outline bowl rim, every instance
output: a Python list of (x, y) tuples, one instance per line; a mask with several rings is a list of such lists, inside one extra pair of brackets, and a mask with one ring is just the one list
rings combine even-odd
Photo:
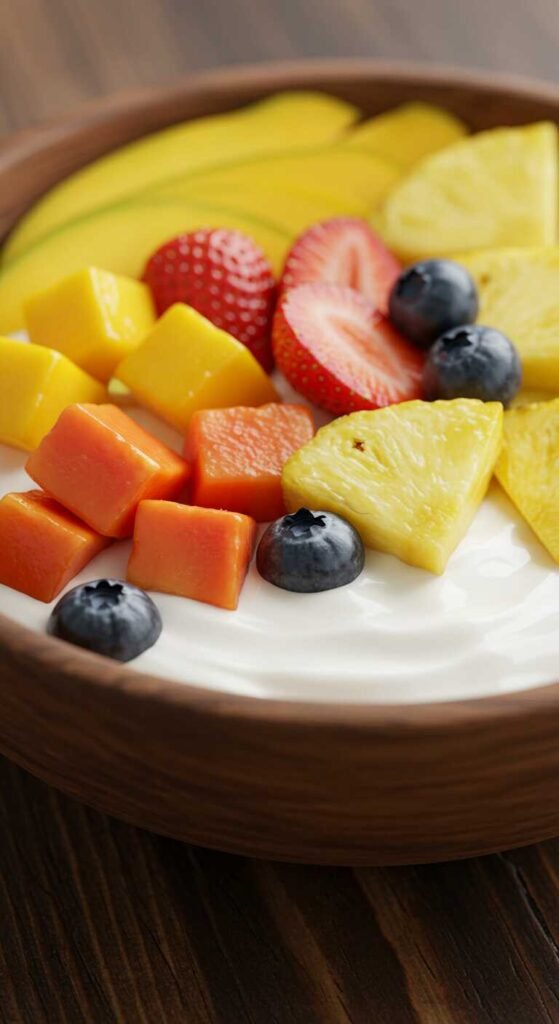
[[(241, 719), (248, 722), (330, 729), (334, 727), (365, 730), (393, 728), (410, 732), (445, 731), (454, 726), (467, 729), (527, 716), (539, 718), (558, 706), (559, 681), (497, 695), (422, 703), (373, 703), (306, 701), (243, 695), (141, 672), (28, 628), (0, 613), (0, 673), (3, 661), (21, 668), (43, 666), (62, 680), (114, 691), (133, 701), (158, 701), (220, 719)], [(315, 88), (325, 76), (339, 75), (347, 81), (361, 81), (367, 78), (399, 82), (418, 82), (482, 92), (487, 89), (503, 96), (510, 94), (559, 104), (559, 88), (552, 83), (521, 76), (396, 61), (343, 58), (320, 58), (231, 66), (190, 74), (172, 85), (121, 91), (80, 105), (76, 110), (51, 122), (7, 136), (0, 144), (0, 170), (8, 170), (66, 136), (69, 130), (94, 126), (97, 120), (116, 119), (131, 111), (144, 112), (185, 93), (220, 94), (225, 87), (270, 92), (286, 88)]]

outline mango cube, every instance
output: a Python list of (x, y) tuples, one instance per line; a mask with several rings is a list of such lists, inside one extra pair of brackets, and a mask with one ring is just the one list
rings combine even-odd
[(54, 427), (27, 461), (26, 469), (31, 478), (62, 504), (99, 533), (111, 537), (129, 536), (132, 532), (137, 505), (145, 498), (175, 498), (182, 490), (190, 473), (188, 464), (161, 442), (149, 434), (115, 405), (74, 405), (65, 410)]
[(25, 318), (28, 333), (32, 342), (54, 349), (66, 355), (91, 375), (103, 381), (108, 381), (116, 365), (139, 344), (155, 323), (154, 305), (148, 286), (141, 282), (94, 268), (86, 268), (65, 278), (48, 288), (31, 296), (25, 303)]
[(77, 402), (95, 403), (103, 401), (107, 397), (103, 386), (61, 354), (34, 344), (27, 344), (11, 338), (0, 338), (0, 442), (26, 450), (34, 450), (53, 426), (62, 411), (70, 404)]
[(199, 409), (220, 408), (239, 405), (256, 406), (279, 400), (268, 376), (246, 347), (191, 308), (183, 304), (175, 304), (167, 310), (141, 345), (121, 362), (114, 375), (130, 388), (136, 400), (182, 431), (186, 430), (192, 414)]
[(22, 592), (38, 600), (51, 602), (70, 580), (79, 573), (92, 558), (108, 545), (109, 541), (81, 522), (51, 498), (39, 491), (7, 494), (0, 502), (0, 583)]

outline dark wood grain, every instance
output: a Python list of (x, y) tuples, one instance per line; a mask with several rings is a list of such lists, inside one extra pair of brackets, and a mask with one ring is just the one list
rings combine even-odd
[(2, 1024), (330, 1024), (555, 1024), (559, 1018), (559, 898), (557, 888), (559, 842), (550, 842), (521, 852), (436, 867), (348, 870), (257, 862), (197, 849), (137, 830), (88, 810), (5, 763), (0, 796), (0, 998)]
[[(554, 1024), (559, 1020), (559, 842), (551, 842), (513, 853), (437, 867), (350, 870), (286, 866), (210, 853), (151, 835), (84, 808), (6, 762), (0, 762), (0, 1022), (6, 1024), (339, 1024)], [(429, 0), (413, 7), (403, 0), (357, 0), (343, 4), (331, 0), (238, 2), (186, 0), (48, 0), (0, 0), (0, 130), (28, 127), (114, 89), (167, 82), (177, 74), (225, 62), (325, 54), (396, 57), (494, 68), (558, 80), (559, 15), (554, 0), (511, 5), (502, 0), (471, 0), (465, 5)]]

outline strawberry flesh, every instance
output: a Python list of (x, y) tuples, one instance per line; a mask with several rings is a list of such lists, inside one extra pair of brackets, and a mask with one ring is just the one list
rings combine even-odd
[(287, 257), (280, 286), (282, 294), (288, 289), (305, 283), (322, 282), (348, 286), (362, 293), (385, 315), (388, 309), (388, 299), (392, 286), (400, 274), (403, 267), (376, 235), (366, 221), (356, 218), (339, 217), (316, 225), (307, 230), (295, 243)]
[(292, 386), (308, 400), (335, 415), (375, 408), (422, 397), (421, 380), (424, 355), (401, 336), (367, 298), (352, 288), (324, 283), (300, 285), (283, 296), (276, 312), (273, 330), (274, 353), (277, 365)]

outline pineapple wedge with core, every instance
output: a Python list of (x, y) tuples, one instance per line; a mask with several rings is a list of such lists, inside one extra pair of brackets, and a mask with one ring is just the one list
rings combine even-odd
[(461, 140), (422, 161), (391, 193), (376, 223), (386, 242), (402, 259), (410, 261), (426, 257), (436, 257), (483, 248), (549, 245), (555, 243), (557, 218), (558, 152), (557, 129), (552, 123), (543, 122), (524, 127), (492, 129)]
[(425, 157), (449, 145), (467, 134), (466, 126), (457, 118), (442, 108), (421, 102), (412, 102), (398, 107), (364, 122), (351, 129), (341, 141), (346, 147), (366, 151), (396, 163), (404, 169), (409, 168)]
[(466, 532), (487, 489), (500, 448), (502, 436), (502, 405), (469, 399), (431, 402), (412, 401), (373, 411), (358, 412), (342, 418), (320, 429), (314, 438), (289, 459), (283, 471), (284, 496), (289, 512), (304, 507), (335, 512), (348, 520), (359, 530), (365, 545), (389, 553), (410, 564), (442, 575), (450, 556)]
[(495, 471), (498, 480), (518, 510), (555, 561), (559, 563), (559, 475), (557, 471), (559, 448), (559, 398), (549, 402), (508, 410), (504, 418), (504, 443)]
[(559, 247), (551, 246), (544, 248), (524, 248), (481, 251), (456, 257), (457, 261), (467, 268), (476, 281), (480, 297), (479, 322), (500, 329), (516, 345), (522, 362), (524, 387), (559, 393)]

